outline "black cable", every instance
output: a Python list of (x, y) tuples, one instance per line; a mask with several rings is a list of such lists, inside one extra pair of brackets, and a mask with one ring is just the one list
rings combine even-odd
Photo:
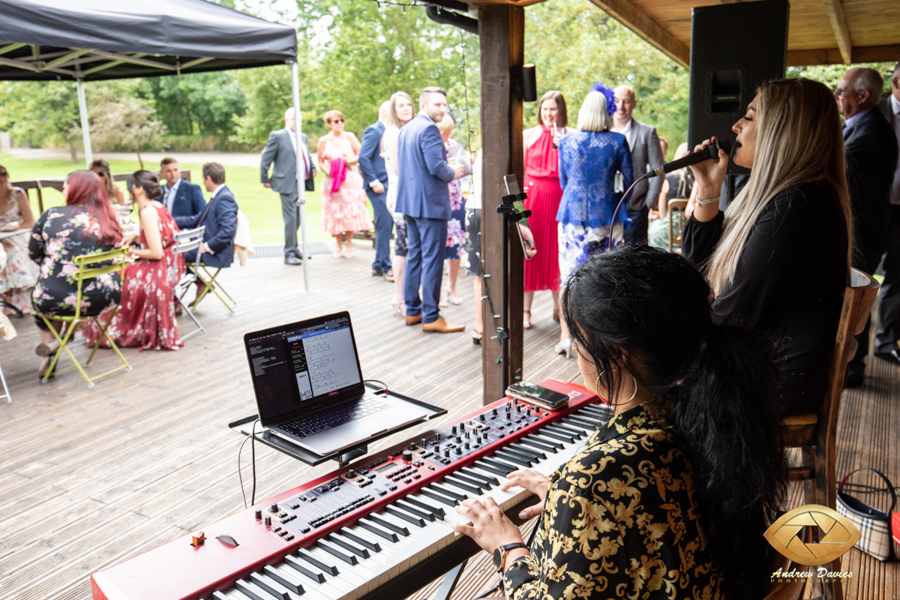
[(242, 478), (241, 463), (241, 459), (242, 453), (244, 446), (249, 440), (249, 436), (245, 437), (240, 446), (238, 456), (238, 472), (243, 501), (245, 509), (248, 507)]
[(251, 504), (255, 504), (256, 477), (255, 464), (255, 429), (256, 425), (259, 421), (258, 417), (253, 423), (251, 435), (244, 439), (239, 448), (238, 459), (238, 472), (243, 501), (245, 508), (247, 508), (247, 504), (244, 486), (243, 484), (241, 464), (242, 453), (244, 446), (248, 440), (251, 440), (251, 453), (253, 481), (251, 500)]
[(377, 394), (379, 393), (383, 394), (387, 394), (389, 391), (387, 384), (380, 380), (371, 379), (366, 379), (363, 383), (372, 383), (379, 384), (383, 389), (373, 392)]
[(648, 178), (648, 176), (652, 175), (652, 172), (648, 172), (633, 182), (631, 186), (627, 189), (618, 203), (612, 217), (609, 228), (608, 241), (608, 250), (613, 249), (613, 229), (617, 215), (625, 200), (637, 184), (641, 181)]

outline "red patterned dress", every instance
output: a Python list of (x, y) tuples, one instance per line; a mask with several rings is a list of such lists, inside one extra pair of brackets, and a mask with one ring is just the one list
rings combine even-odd
[(558, 169), (559, 159), (558, 150), (553, 146), (551, 130), (542, 126), (542, 134), (526, 151), (524, 170), (525, 174), (524, 189), (528, 196), (525, 202), (525, 210), (532, 210), (532, 216), (528, 218), (530, 228), (533, 234), (537, 251), (536, 255), (524, 263), (524, 291), (558, 290), (560, 275), (559, 264), (558, 225), (556, 218), (563, 192), (560, 183)]
[[(155, 202), (151, 204), (158, 213), (163, 256), (160, 260), (140, 259), (126, 268), (120, 307), (107, 332), (119, 347), (137, 347), (143, 350), (176, 350), (184, 345), (178, 335), (173, 301), (174, 289), (186, 270), (182, 253), (177, 255), (172, 251), (175, 244), (174, 234), (179, 230), (173, 218), (164, 206)], [(99, 335), (99, 329), (85, 327), (85, 336), (89, 347), (95, 344)], [(141, 248), (148, 248), (143, 230), (140, 237)], [(109, 347), (104, 339), (100, 347)]]

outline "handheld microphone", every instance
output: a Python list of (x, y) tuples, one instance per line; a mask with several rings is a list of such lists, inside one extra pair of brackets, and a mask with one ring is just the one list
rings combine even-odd
[(718, 142), (714, 142), (702, 151), (690, 154), (681, 159), (665, 164), (649, 172), (647, 177), (654, 177), (675, 171), (685, 167), (691, 166), (707, 160), (718, 160), (718, 153), (720, 148), (730, 154), (733, 146), (729, 140), (719, 140)]

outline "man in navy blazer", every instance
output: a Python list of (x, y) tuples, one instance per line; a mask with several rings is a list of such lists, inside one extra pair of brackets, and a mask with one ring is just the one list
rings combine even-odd
[[(209, 267), (218, 268), (227, 268), (232, 264), (234, 253), (234, 239), (236, 228), (238, 206), (232, 193), (225, 185), (225, 170), (221, 164), (211, 162), (203, 165), (203, 182), (207, 191), (211, 193), (211, 199), (202, 212), (195, 216), (177, 217), (175, 220), (180, 229), (190, 229), (205, 225), (203, 238), (201, 262)], [(196, 249), (185, 253), (185, 262), (190, 265), (196, 260)]]
[(380, 107), (378, 121), (365, 129), (359, 153), (359, 166), (362, 173), (364, 189), (374, 209), (376, 238), (375, 245), (376, 255), (372, 267), (372, 276), (383, 276), (389, 281), (393, 281), (390, 256), (390, 239), (392, 231), (393, 220), (386, 206), (388, 179), (384, 160), (381, 154), (381, 140), (390, 119), (390, 101), (386, 101)]
[(195, 216), (202, 212), (206, 203), (200, 186), (189, 181), (181, 179), (179, 164), (175, 158), (167, 157), (160, 162), (160, 173), (166, 182), (162, 187), (163, 196), (160, 200), (173, 217)]
[[(400, 129), (398, 144), (398, 171), (404, 175), (398, 182), (396, 211), (406, 216), (408, 249), (404, 287), (404, 298), (406, 306), (406, 325), (422, 324), (423, 331), (445, 333), (463, 331), (465, 326), (448, 324), (440, 314), (438, 308), (447, 235), (447, 223), (451, 216), (448, 183), (462, 176), (464, 165), (457, 165), (455, 169), (448, 164), (446, 150), (436, 123), (442, 120), (447, 111), (446, 91), (436, 87), (426, 87), (420, 95), (420, 114)], [(422, 298), (418, 295), (421, 284)]]

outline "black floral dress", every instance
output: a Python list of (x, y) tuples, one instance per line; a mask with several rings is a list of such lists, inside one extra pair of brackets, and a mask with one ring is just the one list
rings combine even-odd
[(680, 448), (678, 431), (666, 421), (664, 412), (657, 405), (648, 403), (622, 413), (590, 438), (581, 452), (551, 476), (548, 495), (530, 557), (518, 560), (505, 572), (503, 583), (506, 597), (511, 600), (536, 599), (576, 599), (581, 600), (613, 598), (674, 600), (684, 598), (696, 600), (722, 597), (722, 579), (698, 521), (692, 466)]
[[(99, 243), (99, 224), (82, 205), (49, 208), (44, 212), (34, 226), (29, 244), (29, 253), (32, 259), (40, 264), (40, 274), (32, 295), (32, 302), (35, 312), (48, 315), (74, 315), (78, 286), (73, 276), (79, 271), (73, 260), (79, 256), (111, 250), (113, 246)], [(121, 284), (119, 272), (97, 276), (85, 282), (82, 288), (82, 315), (99, 315), (105, 310), (119, 303), (121, 295)]]

